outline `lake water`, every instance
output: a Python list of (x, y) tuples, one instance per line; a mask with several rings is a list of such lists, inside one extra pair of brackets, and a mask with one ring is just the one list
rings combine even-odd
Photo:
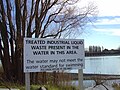
[[(85, 69), (83, 69), (84, 74), (85, 73), (94, 74), (112, 74), (117, 75), (115, 74), (120, 75), (120, 56), (97, 56), (95, 57), (85, 57)], [(95, 85), (95, 82), (92, 80), (84, 80), (83, 84), (84, 82), (84, 87), (87, 87)], [(112, 85), (113, 82), (120, 83), (120, 80), (109, 80), (104, 83), (111, 85)], [(78, 73), (78, 70), (73, 70), (70, 72)], [(78, 81), (74, 81), (72, 82), (76, 85), (78, 85)]]
[[(95, 74), (119, 74), (120, 76), (120, 56), (97, 56), (95, 57), (85, 57), (85, 69), (83, 69), (83, 72), (85, 73), (89, 73), (92, 74), (90, 73)], [(70, 72), (74, 72), (76, 73), (79, 71), (77, 70), (73, 70)]]
[(119, 74), (120, 76), (120, 56), (101, 56), (97, 57), (86, 57), (85, 60), (85, 66), (84, 73), (88, 73), (103, 74)]

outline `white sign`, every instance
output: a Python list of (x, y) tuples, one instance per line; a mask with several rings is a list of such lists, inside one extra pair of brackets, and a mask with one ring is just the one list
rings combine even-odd
[(33, 38), (24, 38), (24, 72), (36, 72), (53, 71), (64, 70), (79, 69), (83, 69), (85, 67), (84, 54), (84, 40), (82, 39), (49, 39)]

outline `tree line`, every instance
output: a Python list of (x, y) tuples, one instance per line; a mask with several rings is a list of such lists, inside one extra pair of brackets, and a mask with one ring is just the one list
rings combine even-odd
[[(23, 64), (23, 41), (24, 37), (35, 38), (73, 38), (77, 35), (80, 35), (84, 28), (87, 23), (94, 21), (94, 18), (97, 14), (97, 8), (94, 4), (89, 4), (83, 7), (77, 7), (77, 3), (81, 1), (82, 0), (0, 0), (0, 57), (4, 72), (4, 78), (8, 81), (10, 81), (24, 83), (24, 79)], [(38, 73), (31, 73), (31, 82), (37, 82), (38, 80)], [(45, 72), (41, 74), (43, 78), (44, 79), (46, 79), (46, 74)], [(41, 80), (44, 81), (46, 81), (45, 80)]]
[(116, 49), (113, 49), (109, 50), (105, 48), (102, 46), (89, 46), (88, 50), (85, 51), (85, 55), (88, 56), (96, 56), (109, 55), (120, 55), (120, 48)]

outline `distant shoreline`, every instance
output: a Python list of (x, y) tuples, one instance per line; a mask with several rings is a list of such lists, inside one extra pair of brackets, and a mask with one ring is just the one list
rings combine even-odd
[(104, 53), (100, 52), (102, 53), (85, 53), (85, 56), (88, 57), (93, 56), (91, 57), (98, 56), (119, 56), (120, 54), (120, 53)]
[[(84, 72), (83, 77), (83, 79), (86, 80), (97, 80), (95, 79), (102, 80), (111, 80), (120, 79), (120, 75), (108, 74), (85, 74)], [(71, 73), (73, 80), (78, 80), (78, 73)]]

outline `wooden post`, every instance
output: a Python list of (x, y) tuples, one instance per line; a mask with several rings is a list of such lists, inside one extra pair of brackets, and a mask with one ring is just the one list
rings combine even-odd
[(78, 78), (79, 86), (79, 90), (84, 90), (83, 83), (83, 69), (78, 69)]
[(25, 80), (26, 90), (30, 90), (30, 74), (31, 73), (27, 72), (25, 74)]

